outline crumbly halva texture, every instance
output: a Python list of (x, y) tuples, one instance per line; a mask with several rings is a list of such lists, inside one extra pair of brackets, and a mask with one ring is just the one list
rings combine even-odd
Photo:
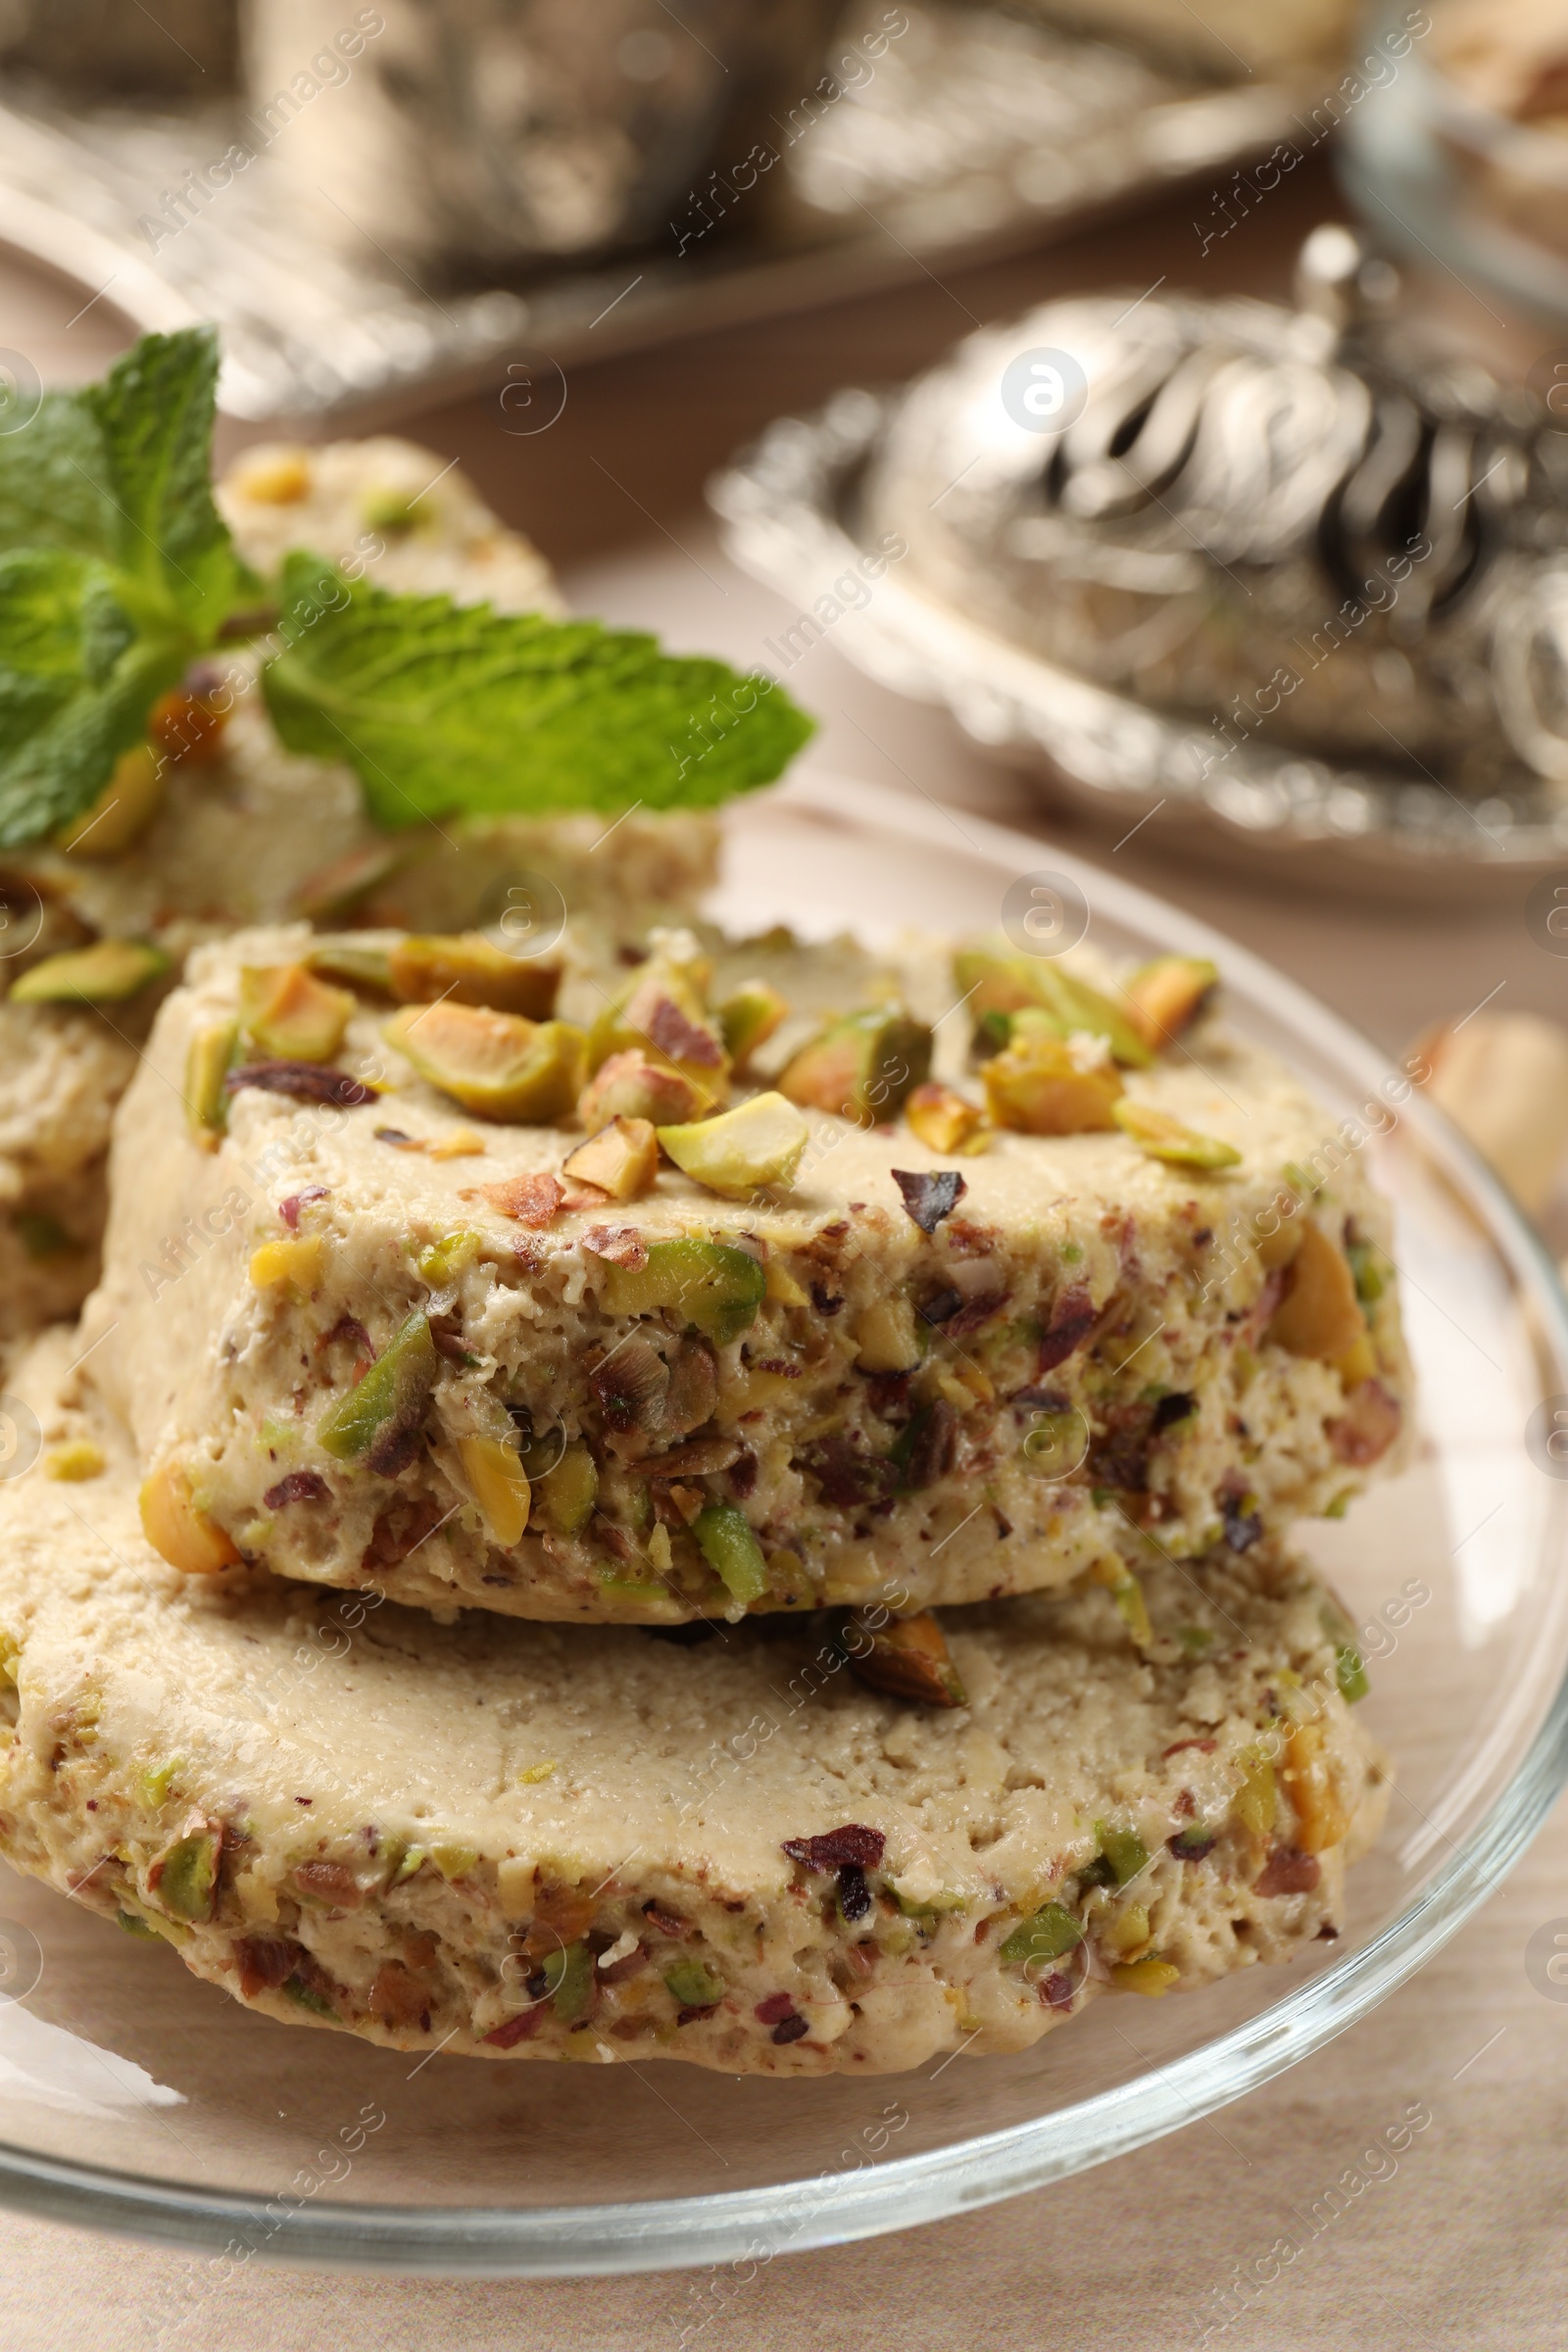
[(150, 1551), (137, 1527), (135, 1474), (115, 1432), (55, 1401), (74, 1342), (47, 1341), (20, 1381), (51, 1444), (89, 1434), (111, 1459), (104, 1477), (63, 1494), (35, 1473), (0, 1488), (0, 1852), (132, 1932), (164, 1936), (195, 1973), (279, 2019), (346, 2028), (383, 2045), (492, 2057), (681, 2058), (732, 2073), (798, 2075), (905, 2069), (959, 2047), (980, 2055), (1021, 2050), (1105, 1990), (1156, 1993), (1196, 1984), (1341, 1932), (1345, 1867), (1376, 1835), (1388, 1769), (1343, 1695), (1364, 1687), (1334, 1596), (1269, 1544), (1150, 1574), (1143, 1648), (1101, 1588), (952, 1613), (946, 1627), (967, 1703), (941, 1713), (861, 1688), (828, 1620), (754, 1623), (676, 1646), (652, 1631), (509, 1624), (474, 1616), (446, 1629), (372, 1592), (331, 1597), (250, 1571), (223, 1582), (183, 1578)]
[[(327, 1585), (374, 1582), (405, 1602), (547, 1618), (653, 1623), (884, 1599), (901, 1611), (1046, 1588), (1092, 1570), (1138, 1607), (1130, 1578), (1162, 1555), (1186, 1558), (1343, 1503), (1378, 1460), (1397, 1460), (1408, 1380), (1387, 1246), (1388, 1212), (1351, 1161), (1311, 1189), (1331, 1123), (1277, 1062), (1209, 1019), (1180, 1052), (1126, 1076), (1127, 1102), (1234, 1147), (1222, 1171), (1170, 1165), (1122, 1132), (991, 1135), (983, 1152), (954, 1160), (903, 1124), (807, 1110), (795, 1178), (731, 1200), (666, 1166), (643, 1198), (613, 1200), (570, 1172), (581, 1127), (475, 1123), (387, 1044), (387, 1006), (361, 1001), (325, 1085), (377, 1071), (388, 1089), (344, 1108), (239, 1085), (222, 1134), (193, 1139), (179, 1102), (195, 1048), (233, 1029), (244, 967), (276, 968), (310, 948), (305, 935), (275, 931), (204, 951), (163, 1011), (119, 1123), (106, 1277), (83, 1324), (95, 1379), (132, 1431), (153, 1490), (178, 1488), (199, 1531), (192, 1567), (242, 1560)], [(946, 953), (914, 946), (896, 970), (844, 944), (816, 951), (772, 938), (716, 955), (715, 1002), (760, 980), (790, 1003), (796, 1030), (892, 988), (931, 1022), (953, 1001)], [(1303, 1268), (1340, 1286), (1327, 1340), (1306, 1329)], [(608, 1000), (592, 975), (569, 982), (560, 1008), (587, 1022)]]
[[(368, 821), (359, 781), (346, 766), (285, 753), (265, 714), (252, 654), (241, 647), (210, 662), (209, 717), (170, 714), (155, 792), (143, 829), (106, 855), (116, 835), (101, 818), (71, 851), (50, 843), (8, 853), (0, 865), (0, 989), (46, 956), (100, 939), (155, 940), (176, 967), (194, 944), (239, 926), (311, 913), (318, 919), (442, 931), (488, 923), (547, 932), (566, 918), (584, 953), (612, 959), (616, 945), (659, 921), (688, 915), (715, 879), (718, 830), (711, 812), (632, 812), (608, 834), (602, 815), (457, 819), (389, 836)], [(109, 1125), (158, 999), (155, 985), (126, 1004), (0, 1007), (0, 1341), (30, 1334), (52, 1317), (76, 1312), (97, 1277)], [(217, 493), (244, 558), (266, 579), (291, 548), (305, 546), (391, 589), (445, 593), (510, 611), (560, 610), (548, 569), (532, 547), (497, 523), (461, 473), (413, 444), (382, 439), (243, 460)], [(245, 486), (269, 482), (298, 494), (263, 499)]]

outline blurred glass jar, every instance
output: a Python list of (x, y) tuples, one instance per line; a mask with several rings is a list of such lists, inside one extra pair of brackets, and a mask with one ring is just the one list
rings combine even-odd
[(0, 0), (0, 66), (38, 74), (59, 89), (89, 97), (220, 98), (234, 89), (237, 69), (237, 0), (158, 0), (157, 14), (123, 0)]
[(437, 270), (490, 269), (612, 253), (658, 235), (707, 172), (737, 169), (777, 112), (816, 86), (845, 0), (684, 0), (678, 15), (656, 0), (242, 0), (251, 143), (274, 156), (290, 198), (316, 216), (324, 239), (362, 261), (367, 234), (401, 264)]

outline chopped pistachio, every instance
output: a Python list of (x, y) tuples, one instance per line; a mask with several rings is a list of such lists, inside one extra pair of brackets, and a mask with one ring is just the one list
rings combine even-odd
[(715, 2006), (722, 1997), (724, 1986), (722, 1980), (697, 1958), (683, 1958), (663, 1972), (663, 1984), (673, 1998), (683, 2007), (706, 2008)]
[(44, 1456), (43, 1467), (46, 1476), (57, 1481), (75, 1483), (91, 1480), (101, 1475), (105, 1467), (105, 1457), (99, 1446), (86, 1439), (78, 1439), (54, 1447)]
[(809, 1130), (799, 1109), (779, 1092), (763, 1093), (707, 1120), (657, 1129), (659, 1145), (683, 1172), (723, 1197), (744, 1199), (760, 1187), (790, 1183), (805, 1152)]
[(1241, 1164), (1243, 1155), (1232, 1144), (1198, 1133), (1154, 1106), (1123, 1096), (1111, 1105), (1115, 1123), (1146, 1154), (1170, 1164), (1201, 1171), (1216, 1171)]
[(1148, 1848), (1135, 1831), (1097, 1821), (1095, 1827), (1099, 1852), (1094, 1862), (1079, 1874), (1083, 1883), (1120, 1886), (1128, 1884), (1146, 1868), (1150, 1858)]
[(1366, 1327), (1351, 1269), (1345, 1254), (1313, 1219), (1300, 1220), (1298, 1244), (1293, 1256), (1286, 1294), (1269, 1324), (1265, 1337), (1294, 1354), (1334, 1362), (1348, 1354), (1364, 1335)]
[(122, 1909), (116, 1909), (116, 1923), (125, 1932), (136, 1936), (157, 1940), (157, 1932), (144, 1918)]
[(654, 1126), (645, 1118), (615, 1115), (573, 1152), (564, 1162), (563, 1174), (578, 1182), (592, 1184), (620, 1201), (641, 1197), (653, 1188), (659, 1165), (659, 1145)]
[(719, 1031), (708, 1012), (703, 991), (704, 969), (699, 962), (664, 950), (655, 954), (636, 972), (611, 1005), (595, 1020), (588, 1041), (589, 1068), (596, 1073), (611, 1057), (631, 1051), (687, 1076), (704, 1106), (718, 1106), (727, 1095), (730, 1064)]
[(317, 1426), (317, 1440), (335, 1459), (350, 1461), (368, 1457), (371, 1468), (391, 1476), (410, 1457), (440, 1364), (425, 1311), (417, 1309), (406, 1319), (380, 1355), (355, 1387), (328, 1409)]
[(920, 1361), (920, 1346), (912, 1303), (905, 1293), (891, 1293), (870, 1302), (859, 1314), (855, 1327), (858, 1345), (857, 1367), (870, 1374), (896, 1373), (913, 1369)]
[(299, 1975), (293, 1975), (286, 1980), (281, 1988), (284, 1994), (298, 2005), (323, 2018), (335, 2019), (337, 2014), (331, 2002), (319, 1990), (308, 1984)]
[(215, 1574), (237, 1562), (239, 1554), (226, 1533), (197, 1504), (186, 1470), (178, 1459), (171, 1457), (155, 1468), (141, 1484), (139, 1505), (142, 1528), (150, 1544), (171, 1565), (188, 1574)]
[(163, 803), (166, 786), (166, 764), (146, 742), (121, 754), (108, 781), (94, 802), (57, 837), (60, 850), (87, 859), (115, 857), (131, 845), (147, 827)]
[(981, 1148), (983, 1115), (980, 1109), (951, 1088), (933, 1081), (916, 1086), (905, 1101), (904, 1115), (912, 1132), (932, 1151), (942, 1154)]
[(1156, 1051), (1173, 1043), (1195, 1021), (1209, 1002), (1219, 981), (1218, 967), (1208, 959), (1167, 954), (1144, 965), (1126, 982), (1124, 992), (1132, 1021), (1148, 1045)]
[(538, 1025), (519, 1016), (453, 1003), (406, 1008), (384, 1025), (388, 1041), (409, 1059), (420, 1077), (454, 1097), (466, 1110), (508, 1124), (552, 1124), (569, 1115), (583, 1087), (584, 1034), (572, 1024), (551, 1020)]
[(757, 1538), (744, 1513), (733, 1504), (719, 1503), (702, 1509), (692, 1524), (692, 1532), (707, 1562), (738, 1604), (749, 1605), (765, 1593), (769, 1582), (766, 1564)]
[(1387, 1286), (1379, 1260), (1383, 1253), (1371, 1242), (1351, 1241), (1347, 1244), (1346, 1253), (1351, 1268), (1358, 1299), (1365, 1308), (1374, 1304), (1383, 1297)]
[[(383, 839), (354, 850), (318, 868), (300, 885), (293, 902), (297, 910), (317, 924), (351, 918), (372, 891), (401, 871), (417, 853), (408, 837)], [(344, 979), (351, 985), (372, 984), (386, 993), (385, 950), (366, 948), (366, 953), (378, 956), (380, 977), (364, 984), (352, 969), (335, 970), (320, 965), (324, 977)], [(311, 957), (349, 946), (347, 942), (325, 940)]]
[(239, 1009), (241, 1026), (265, 1056), (295, 1061), (327, 1062), (337, 1054), (356, 1004), (354, 997), (317, 977), (302, 961), (278, 966), (241, 968)]
[(646, 1315), (664, 1309), (683, 1318), (718, 1346), (728, 1345), (752, 1326), (767, 1289), (763, 1268), (748, 1252), (727, 1245), (687, 1236), (650, 1245), (644, 1265), (632, 1267), (604, 1263), (603, 1294), (608, 1312), (616, 1315)]
[(1111, 1967), (1109, 1974), (1116, 1989), (1138, 1993), (1147, 1997), (1160, 1997), (1181, 1980), (1179, 1967), (1151, 1955), (1134, 1961), (1119, 1963)]
[(408, 935), (391, 948), (386, 960), (391, 993), (403, 1003), (429, 1003), (440, 1000), (546, 1020), (553, 1014), (563, 973), (560, 961), (514, 956), (477, 932), (449, 935)]
[(171, 959), (161, 949), (145, 941), (108, 939), (85, 948), (44, 957), (14, 982), (9, 1000), (16, 1004), (73, 1003), (97, 1004), (124, 1001), (170, 971)]
[(849, 1117), (866, 1125), (895, 1118), (909, 1092), (927, 1078), (932, 1051), (932, 1031), (897, 1004), (877, 1004), (834, 1021), (792, 1058), (779, 1081), (779, 1091), (793, 1102)]
[(352, 989), (384, 995), (391, 993), (388, 950), (349, 938), (324, 941), (313, 949), (305, 959), (308, 970), (321, 979), (341, 983)]
[(742, 1069), (751, 1055), (775, 1033), (790, 1011), (786, 1000), (767, 983), (756, 979), (744, 983), (717, 1007), (717, 1017), (724, 1046), (736, 1070)]
[(590, 1134), (617, 1116), (645, 1121), (655, 1126), (693, 1119), (713, 1099), (706, 1089), (699, 1089), (683, 1073), (652, 1058), (647, 1053), (629, 1050), (612, 1054), (597, 1070), (578, 1100), (578, 1115)]
[(977, 1023), (991, 1011), (1011, 1014), (1033, 1007), (1051, 1015), (1064, 1035), (1080, 1031), (1104, 1039), (1114, 1059), (1126, 1067), (1147, 1068), (1154, 1056), (1135, 1023), (1099, 991), (1065, 970), (1056, 959), (1012, 954), (981, 942), (958, 950), (954, 956), (955, 980)]
[(1341, 1694), (1348, 1703), (1353, 1704), (1368, 1695), (1370, 1685), (1360, 1652), (1352, 1642), (1343, 1641), (1336, 1647), (1336, 1682)]
[(1066, 1040), (1032, 1031), (1016, 1035), (1004, 1050), (984, 1064), (982, 1077), (994, 1124), (1035, 1135), (1060, 1135), (1110, 1130), (1115, 1125), (1114, 1108), (1122, 1090), (1121, 1080), (1112, 1066), (1083, 1071), (1074, 1060)]
[(1317, 1855), (1340, 1843), (1348, 1833), (1352, 1818), (1325, 1753), (1326, 1730), (1320, 1718), (1297, 1724), (1289, 1735), (1283, 1778), (1298, 1819), (1294, 1842), (1301, 1852)]
[(475, 1867), (479, 1859), (478, 1850), (469, 1845), (449, 1841), (438, 1841), (429, 1844), (428, 1857), (443, 1879), (450, 1883), (467, 1876)]
[(1065, 1906), (1053, 1902), (1044, 1906), (1031, 1917), (1019, 1923), (1000, 1947), (1000, 1959), (1010, 1964), (1038, 1964), (1063, 1957), (1082, 1941), (1084, 1932), (1080, 1923)]
[(461, 1439), (458, 1449), (464, 1470), (493, 1541), (504, 1548), (515, 1544), (527, 1527), (531, 1501), (530, 1485), (515, 1448), (504, 1439), (478, 1435)]
[(535, 1499), (538, 1515), (553, 1533), (568, 1538), (579, 1534), (592, 1516), (598, 1494), (598, 1469), (587, 1444), (580, 1439), (570, 1442), (554, 1465), (544, 1470), (528, 1470), (535, 1485)]
[(844, 1631), (853, 1674), (866, 1687), (899, 1698), (946, 1708), (967, 1705), (967, 1696), (937, 1618), (929, 1611), (908, 1618), (890, 1618), (874, 1629), (862, 1618), (850, 1620)]
[(191, 1922), (209, 1919), (215, 1902), (220, 1843), (220, 1834), (205, 1829), (180, 1838), (159, 1858), (150, 1877), (156, 1876), (155, 1898), (163, 1909)]
[(287, 1284), (303, 1297), (310, 1297), (320, 1283), (324, 1247), (320, 1234), (282, 1237), (264, 1243), (251, 1253), (248, 1278), (255, 1289), (264, 1290)]
[(552, 1759), (539, 1762), (521, 1771), (518, 1776), (519, 1785), (526, 1786), (539, 1785), (549, 1780), (559, 1768), (556, 1760)]
[(305, 447), (267, 444), (252, 450), (236, 462), (228, 486), (242, 498), (258, 504), (284, 505), (298, 503), (308, 496), (312, 485), (311, 455)]
[(230, 1099), (223, 1082), (235, 1059), (238, 1041), (238, 1025), (230, 1022), (199, 1028), (192, 1036), (186, 1057), (183, 1093), (187, 1123), (194, 1138), (208, 1150), (216, 1149), (220, 1135), (226, 1130)]
[(1148, 1909), (1142, 1904), (1128, 1904), (1113, 1915), (1104, 1932), (1102, 1940), (1111, 1949), (1123, 1957), (1132, 1957), (1148, 1944), (1151, 1931)]
[(483, 1246), (483, 1236), (471, 1228), (458, 1228), (446, 1234), (420, 1251), (416, 1262), (421, 1278), (435, 1287), (444, 1287), (475, 1262)]
[(1272, 1761), (1258, 1746), (1241, 1750), (1234, 1761), (1242, 1778), (1233, 1801), (1233, 1811), (1243, 1827), (1258, 1839), (1264, 1839), (1272, 1833), (1277, 1813), (1277, 1783)]
[(587, 1942), (576, 1941), (548, 1953), (543, 1962), (543, 1972), (556, 2016), (564, 2024), (570, 2025), (586, 2014), (594, 1998), (595, 1986), (593, 1954)]

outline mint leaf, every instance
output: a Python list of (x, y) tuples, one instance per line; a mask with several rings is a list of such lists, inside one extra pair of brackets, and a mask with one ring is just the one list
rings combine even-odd
[(0, 438), (0, 552), (26, 548), (67, 550), (107, 559), (115, 544), (117, 517), (103, 482), (104, 457), (101, 427), (78, 394), (49, 393), (28, 425)]
[(460, 607), (444, 596), (394, 595), (348, 579), (318, 558), (294, 553), (282, 566), (280, 632), (284, 648), (264, 670), (265, 698), (279, 737), (290, 751), (346, 760), (361, 776), (372, 816), (388, 828), (442, 814), (705, 806), (774, 780), (812, 731), (812, 722), (770, 681), (744, 677), (719, 661), (664, 656), (651, 636), (607, 630), (597, 622), (498, 614), (487, 606)]
[(64, 549), (37, 549), (0, 556), (0, 848), (14, 847), (59, 829), (89, 807), (103, 789), (120, 754), (141, 739), (151, 703), (181, 675), (190, 655), (189, 634), (180, 626), (157, 632), (138, 628), (118, 597), (116, 575), (100, 562)]
[(118, 571), (159, 603), (173, 605), (206, 645), (213, 641), (242, 593), (256, 586), (235, 553), (211, 492), (211, 450), (219, 362), (217, 333), (209, 327), (143, 337), (101, 382), (77, 396), (99, 430), (102, 466), (90, 467), (113, 515), (108, 553)]

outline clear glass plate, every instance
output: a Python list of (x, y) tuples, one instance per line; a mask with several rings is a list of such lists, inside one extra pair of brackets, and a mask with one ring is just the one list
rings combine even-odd
[[(1547, 1446), (1552, 1399), (1568, 1414), (1568, 1308), (1549, 1263), (1498, 1187), (1419, 1101), (1370, 1149), (1398, 1211), (1398, 1253), (1427, 1436), (1416, 1466), (1303, 1540), (1365, 1625), (1373, 1688), (1365, 1711), (1396, 1761), (1397, 1788), (1382, 1844), (1352, 1876), (1348, 1933), (1340, 1942), (1165, 2002), (1107, 1999), (1022, 2057), (943, 2060), (909, 2076), (797, 2082), (735, 2080), (681, 2066), (493, 2065), (387, 2052), (249, 2014), (154, 1947), (18, 1876), (0, 1892), (0, 2199), (62, 2219), (136, 2232), (197, 2249), (172, 2293), (187, 2313), (252, 2259), (453, 2273), (578, 2274), (686, 2265), (722, 2266), (694, 2287), (693, 2328), (755, 2267), (795, 2249), (896, 2230), (1050, 2182), (1163, 2134), (1262, 2083), (1363, 2016), (1449, 1937), (1515, 1861), (1568, 1777), (1568, 1487)], [(1281, 977), (1169, 906), (1036, 842), (886, 790), (816, 776), (735, 811), (720, 911), (728, 921), (880, 934), (994, 924), (1009, 883), (1046, 868), (1075, 880), (1090, 906), (1090, 941), (1117, 954), (1178, 949), (1216, 956), (1235, 1023), (1281, 1054), (1318, 1092), (1331, 1120), (1380, 1128), (1402, 1090), (1380, 1056)]]

